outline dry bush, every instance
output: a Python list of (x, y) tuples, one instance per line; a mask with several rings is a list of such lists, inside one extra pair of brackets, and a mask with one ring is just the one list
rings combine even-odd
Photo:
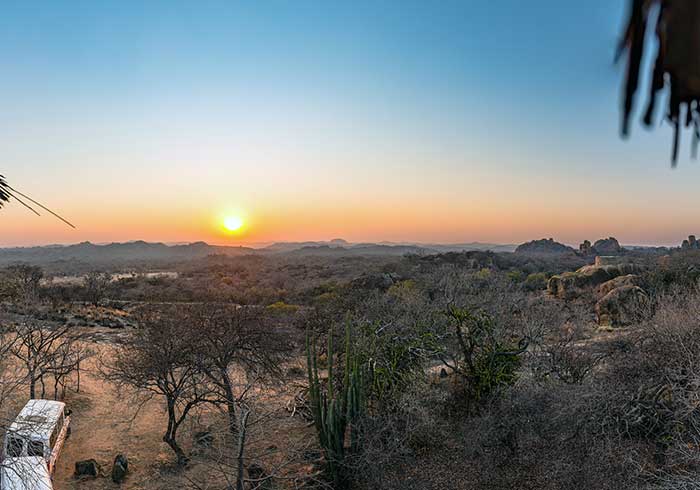
[(566, 322), (552, 338), (539, 343), (532, 348), (530, 359), (530, 366), (537, 377), (544, 380), (552, 378), (567, 384), (581, 384), (609, 354), (606, 349), (596, 348), (590, 345), (583, 326)]
[(624, 433), (632, 437), (643, 438), (655, 444), (655, 465), (642, 467), (651, 485), (663, 488), (698, 488), (697, 484), (690, 482), (700, 480), (700, 474), (696, 458), (688, 458), (688, 449), (697, 448), (700, 441), (700, 347), (700, 291), (693, 291), (663, 295), (658, 301), (655, 315), (643, 328), (639, 335), (638, 348), (629, 359), (635, 365), (618, 366), (619, 380), (636, 390), (624, 406), (620, 418)]
[(484, 416), (466, 421), (463, 426), (464, 450), (471, 458), (475, 470), (476, 488), (503, 488), (554, 489), (587, 488), (606, 489), (635, 488), (631, 482), (635, 480), (637, 468), (630, 457), (635, 443), (621, 444), (618, 437), (608, 437), (598, 429), (598, 404), (600, 392), (591, 385), (575, 385), (557, 384), (555, 389), (550, 385), (522, 383), (509, 392), (507, 397), (495, 404)]
[(450, 430), (449, 420), (444, 416), (444, 407), (447, 401), (447, 393), (437, 386), (426, 383), (416, 383), (395, 399), (391, 407), (387, 407), (382, 413), (367, 414), (360, 422), (359, 429), (361, 440), (361, 451), (353, 455), (347, 463), (351, 477), (352, 488), (365, 489), (381, 488), (386, 489), (403, 489), (408, 488), (405, 477), (405, 467), (416, 465), (422, 456), (428, 453), (442, 450)]
[(199, 470), (185, 475), (186, 483), (183, 487), (195, 490), (233, 489), (242, 490), (270, 490), (280, 488), (310, 488), (315, 483), (323, 485), (320, 470), (309, 472), (309, 462), (318, 463), (319, 457), (311, 439), (305, 435), (300, 436), (295, 433), (298, 428), (295, 421), (289, 418), (285, 410), (269, 402), (265, 394), (260, 396), (249, 397), (245, 405), (240, 407), (235, 440), (230, 437), (230, 421), (224, 411), (207, 427), (205, 443), (195, 443), (196, 448), (193, 455), (193, 465)]

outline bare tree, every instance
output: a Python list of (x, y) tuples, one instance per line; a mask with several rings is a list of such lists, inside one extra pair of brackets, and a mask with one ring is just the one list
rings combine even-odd
[[(269, 490), (277, 487), (274, 482), (288, 482), (290, 488), (302, 488), (306, 485), (315, 488), (329, 488), (328, 483), (320, 478), (320, 473), (308, 474), (308, 455), (316, 450), (315, 439), (302, 436), (289, 438), (283, 445), (279, 439), (280, 418), (287, 416), (276, 407), (270, 407), (269, 402), (251, 395), (239, 408), (238, 425), (235, 441), (217, 448), (215, 445), (200, 463), (208, 470), (187, 478), (187, 487), (196, 490), (226, 489), (231, 490)], [(225, 440), (230, 434), (228, 427), (222, 427), (219, 436)], [(271, 445), (270, 440), (278, 440), (278, 444)]]
[(15, 336), (8, 329), (2, 328), (0, 331), (0, 406), (2, 406), (3, 402), (20, 386), (24, 378), (20, 368), (15, 363), (11, 362), (12, 354), (12, 349), (16, 340)]
[(43, 277), (43, 272), (41, 267), (23, 264), (10, 266), (4, 270), (4, 294), (21, 301), (28, 303), (36, 299), (39, 293), (40, 282)]
[(242, 489), (246, 422), (250, 412), (243, 407), (240, 420), (237, 415), (239, 408), (257, 385), (278, 381), (283, 375), (279, 365), (285, 350), (279, 336), (275, 334), (268, 317), (262, 309), (258, 308), (227, 305), (204, 304), (190, 306), (183, 314), (187, 321), (192, 327), (192, 343), (195, 347), (197, 367), (206, 378), (215, 393), (215, 404), (225, 407), (228, 419), (228, 430), (232, 444), (236, 444), (238, 464), (230, 468), (236, 475), (236, 488)]
[(59, 399), (59, 387), (61, 390), (61, 399), (65, 394), (65, 390), (67, 381), (75, 372), (77, 379), (77, 391), (80, 392), (80, 383), (81, 363), (93, 355), (93, 350), (83, 344), (81, 335), (74, 334), (69, 337), (67, 342), (59, 344), (51, 357), (48, 373), (53, 380), (54, 399)]
[(129, 338), (127, 342), (116, 349), (113, 359), (108, 362), (104, 371), (105, 377), (121, 387), (129, 387), (143, 393), (164, 398), (167, 409), (167, 426), (162, 439), (175, 453), (178, 465), (185, 466), (189, 460), (178, 440), (178, 430), (194, 408), (204, 404), (217, 402), (216, 394), (195, 359), (195, 347), (192, 341), (192, 325), (179, 316), (176, 310), (167, 314), (159, 314), (155, 312), (142, 312), (138, 321), (142, 328)]
[(95, 306), (98, 306), (100, 302), (103, 298), (111, 280), (111, 277), (109, 273), (105, 273), (93, 271), (85, 275), (84, 284), (86, 299)]
[(29, 398), (36, 398), (36, 384), (41, 383), (41, 397), (45, 397), (45, 376), (53, 376), (56, 388), (54, 394), (58, 394), (57, 385), (64, 382), (65, 378), (78, 369), (81, 361), (91, 353), (80, 345), (81, 335), (66, 325), (54, 328), (50, 328), (31, 322), (16, 325), (12, 330), (13, 339), (10, 351), (20, 362), (24, 368), (24, 378), (29, 386)]
[(198, 367), (215, 389), (220, 401), (227, 409), (231, 433), (235, 434), (238, 423), (236, 415), (237, 407), (256, 383), (275, 380), (282, 377), (282, 371), (279, 366), (285, 350), (279, 336), (275, 334), (263, 310), (257, 308), (207, 304), (194, 306), (188, 309), (189, 321), (193, 324)]

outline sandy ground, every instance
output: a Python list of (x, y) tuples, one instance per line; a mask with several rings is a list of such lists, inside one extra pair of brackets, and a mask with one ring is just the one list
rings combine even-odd
[[(80, 392), (69, 391), (64, 401), (71, 410), (71, 435), (67, 440), (60, 456), (54, 478), (54, 488), (58, 490), (79, 489), (155, 489), (196, 488), (187, 481), (202, 481), (204, 475), (211, 478), (213, 464), (210, 460), (211, 453), (194, 455), (190, 464), (183, 470), (175, 468), (173, 451), (161, 440), (167, 420), (162, 402), (157, 397), (142, 405), (137, 414), (132, 395), (125, 393), (120, 394), (112, 384), (99, 378), (94, 367), (101, 356), (107, 356), (112, 346), (104, 340), (110, 337), (110, 329), (92, 328), (98, 341), (90, 344), (98, 353), (81, 376)], [(294, 391), (287, 386), (267, 398), (266, 404), (275, 409), (274, 422), (265, 434), (259, 435), (252, 428), (249, 452), (270, 453), (282, 452), (301, 441), (307, 446), (314, 441), (313, 430), (300, 416), (290, 417), (284, 406)], [(226, 418), (216, 412), (198, 413), (182, 426), (179, 436), (183, 448), (190, 454), (192, 448), (192, 432), (221, 426)], [(95, 479), (76, 480), (73, 475), (76, 460), (96, 459), (102, 468), (102, 476)], [(125, 482), (119, 485), (111, 481), (112, 462), (118, 453), (124, 453), (129, 459), (129, 474)], [(268, 466), (274, 466), (273, 460), (288, 457), (272, 454)], [(223, 481), (205, 488), (225, 488)], [(308, 465), (302, 462), (301, 467), (308, 469)], [(115, 336), (124, 335), (113, 330)]]
[[(156, 488), (154, 483), (167, 480), (162, 471), (173, 459), (170, 450), (161, 440), (165, 415), (160, 404), (155, 401), (145, 404), (136, 415), (126, 394), (121, 396), (113, 386), (99, 379), (95, 374), (88, 371), (81, 376), (80, 393), (67, 392), (65, 401), (72, 412), (71, 423), (72, 430), (60, 457), (54, 477), (54, 487), (58, 490), (78, 488), (85, 489), (120, 488), (129, 489)], [(75, 461), (93, 458), (101, 465), (104, 477), (96, 479), (79, 481), (73, 477)], [(111, 482), (111, 465), (116, 455), (121, 452), (128, 456), (130, 473), (126, 481), (120, 486)], [(105, 349), (105, 345), (97, 348)]]

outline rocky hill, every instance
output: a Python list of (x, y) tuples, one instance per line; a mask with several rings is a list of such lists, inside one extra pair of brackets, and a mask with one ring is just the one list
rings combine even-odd
[(589, 240), (585, 240), (579, 247), (579, 251), (581, 254), (590, 256), (597, 255), (617, 255), (623, 253), (625, 250), (619, 243), (617, 239), (613, 237), (606, 238), (597, 240), (592, 246)]
[(571, 247), (558, 242), (554, 241), (552, 237), (547, 239), (543, 239), (535, 240), (521, 244), (516, 249), (514, 253), (532, 255), (541, 255), (564, 254), (573, 253), (576, 251)]

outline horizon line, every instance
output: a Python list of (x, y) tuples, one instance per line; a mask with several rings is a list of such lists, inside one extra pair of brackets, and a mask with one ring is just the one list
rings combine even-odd
[[(510, 246), (514, 247), (532, 241), (552, 238), (548, 237), (536, 238), (522, 242), (493, 242), (476, 240), (472, 241), (447, 242), (400, 241), (383, 240), (377, 241), (349, 241), (338, 237), (328, 239), (284, 240), (277, 240), (261, 242), (215, 243), (202, 240), (186, 241), (151, 241), (140, 239), (136, 239), (120, 241), (94, 242), (87, 240), (69, 243), (53, 243), (22, 245), (0, 245), (0, 249), (46, 248), (55, 247), (68, 247), (83, 244), (89, 244), (97, 246), (107, 246), (142, 242), (148, 244), (161, 244), (169, 247), (190, 245), (201, 243), (211, 246), (235, 248), (242, 248), (263, 249), (276, 244), (290, 244), (313, 243), (321, 245), (333, 243), (335, 241), (341, 241), (348, 245), (360, 245), (365, 244), (372, 245), (429, 247), (434, 246), (488, 245), (502, 247)], [(678, 248), (685, 238), (674, 244), (660, 244), (642, 243), (626, 244), (620, 243), (621, 247), (670, 248)], [(578, 245), (565, 242), (558, 242), (576, 249)]]

